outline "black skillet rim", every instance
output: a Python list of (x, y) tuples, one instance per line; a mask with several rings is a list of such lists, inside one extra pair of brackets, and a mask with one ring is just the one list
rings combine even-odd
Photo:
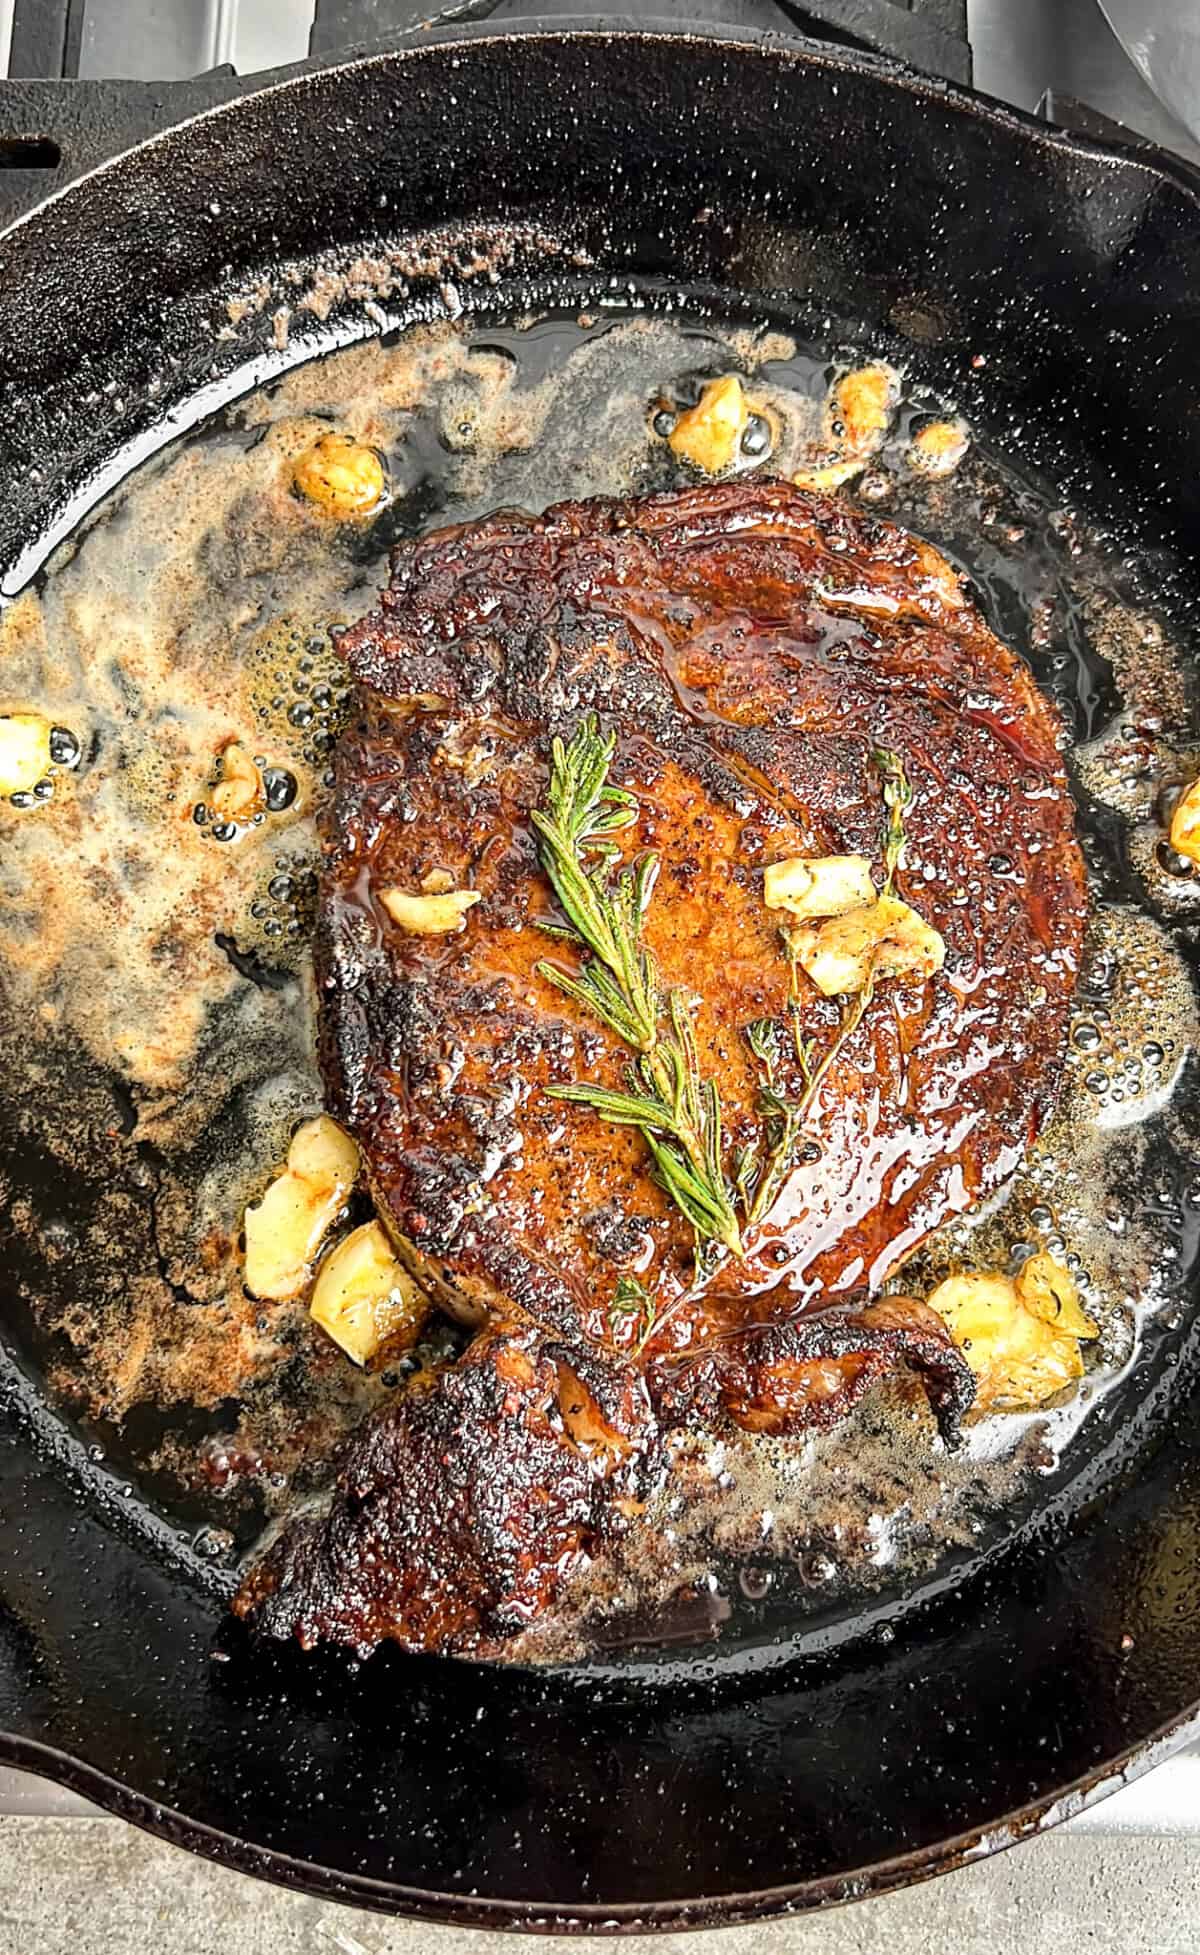
[(500, 28), (490, 21), (456, 21), (452, 8), (379, 48), (374, 46), (345, 60), (307, 59), (270, 72), (262, 88), (248, 88), (169, 125), (94, 164), (26, 210), (0, 233), (3, 242), (82, 186), (121, 166), (132, 155), (175, 141), (194, 126), (235, 111), (246, 100), (302, 88), (310, 77), (365, 71), (458, 42), (501, 44), (528, 39), (608, 41), (669, 38), (702, 44), (713, 41), (783, 56), (798, 56), (808, 64), (872, 75), (909, 93), (955, 107), (1043, 146), (1098, 161), (1111, 160), (1126, 168), (1133, 164), (1172, 183), (1200, 205), (1200, 167), (1132, 132), (1128, 143), (1097, 137), (1047, 121), (978, 90), (919, 72), (893, 56), (816, 39), (800, 32), (742, 26), (715, 20), (684, 26), (667, 18), (571, 13), (506, 20)]
[(272, 1849), (260, 1848), (154, 1802), (67, 1753), (34, 1741), (0, 1733), (0, 1762), (60, 1785), (147, 1833), (223, 1867), (314, 1898), (380, 1913), (481, 1930), (625, 1936), (735, 1927), (887, 1895), (1005, 1851), (1088, 1810), (1154, 1769), (1185, 1743), (1200, 1736), (1199, 1703), (1178, 1722), (1172, 1720), (1095, 1772), (1079, 1777), (1049, 1797), (1006, 1813), (984, 1831), (963, 1831), (928, 1849), (919, 1849), (834, 1876), (718, 1898), (604, 1905), (576, 1903), (568, 1910), (537, 1901), (492, 1900), (414, 1888), (335, 1871)]
[[(1152, 1768), (1200, 1732), (1200, 1698), (1188, 1701), (1147, 1735), (1044, 1796), (1013, 1808), (982, 1830), (973, 1829), (868, 1865), (864, 1868), (739, 1894), (642, 1903), (574, 1904), (560, 1909), (543, 1901), (503, 1900), (414, 1888), (326, 1867), (272, 1848), (259, 1847), (165, 1806), (69, 1752), (20, 1734), (0, 1732), (0, 1762), (56, 1782), (152, 1834), (223, 1865), (320, 1898), (452, 1925), (548, 1932), (663, 1932), (701, 1926), (731, 1926), (891, 1891), (1000, 1851), (1089, 1807)], [(433, 32), (414, 31), (386, 49), (343, 62), (309, 61), (281, 71), (253, 96), (301, 92), (310, 76), (368, 70), (460, 42), (504, 44), (528, 38), (606, 42), (669, 38), (703, 44), (711, 41), (836, 70), (871, 74), (900, 91), (942, 103), (1051, 150), (1138, 168), (1172, 184), (1200, 208), (1200, 184), (1188, 163), (1138, 141), (1099, 140), (1048, 124), (969, 88), (924, 77), (889, 57), (837, 47), (800, 35), (709, 22), (697, 30), (666, 21), (568, 15), (506, 22), (502, 30), (486, 23), (432, 24)], [(241, 94), (173, 125), (89, 169), (28, 211), (3, 235), (10, 236), (77, 189), (143, 151), (185, 137), (192, 124), (223, 116), (250, 97)]]

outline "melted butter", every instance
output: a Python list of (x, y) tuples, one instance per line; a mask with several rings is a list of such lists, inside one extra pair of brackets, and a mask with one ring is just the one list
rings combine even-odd
[[(218, 1561), (253, 1537), (262, 1514), (319, 1483), (335, 1439), (390, 1387), (352, 1374), (295, 1305), (261, 1307), (240, 1288), (239, 1217), (282, 1157), (292, 1127), (321, 1103), (308, 944), (330, 751), (350, 702), (329, 632), (371, 606), (393, 538), (499, 507), (672, 487), (682, 478), (648, 423), (652, 401), (733, 365), (776, 432), (771, 467), (791, 473), (822, 437), (829, 356), (780, 335), (608, 315), (524, 327), (427, 327), (293, 370), (133, 476), (51, 560), (44, 578), (0, 614), (0, 711), (36, 707), (80, 739), (81, 766), (56, 776), (54, 801), (24, 812), (0, 802), (0, 1046), (11, 1153), (1, 1171), (27, 1339), (53, 1396), (86, 1418), (165, 1510), (202, 1525)], [(947, 1226), (890, 1284), (922, 1295), (952, 1266), (1003, 1267), (1035, 1247), (1067, 1257), (1104, 1332), (1085, 1383), (1061, 1408), (977, 1422), (958, 1456), (942, 1452), (922, 1404), (900, 1386), (874, 1395), (838, 1432), (789, 1444), (732, 1431), (686, 1444), (649, 1522), (532, 1643), (529, 1654), (579, 1653), (605, 1621), (641, 1620), (677, 1589), (795, 1582), (798, 1615), (921, 1576), (1003, 1526), (1004, 1505), (1062, 1456), (1102, 1394), (1122, 1391), (1144, 1341), (1182, 1309), (1185, 1229), (1178, 1181), (1196, 1187), (1196, 1140), (1178, 1114), (1179, 1086), (1198, 1038), (1192, 980), (1168, 931), (1112, 895), (1111, 832), (1089, 832), (1099, 905), (1071, 1037), (1062, 1110), (997, 1199)], [(997, 628), (1029, 616), (1027, 651), (1082, 741), (1075, 757), (1085, 790), (1121, 818), (1131, 866), (1161, 913), (1189, 913), (1200, 886), (1160, 868), (1155, 797), (1162, 780), (1200, 771), (1200, 745), (1169, 745), (1185, 703), (1180, 640), (1104, 585), (1104, 564), (1061, 516), (976, 443), (957, 483), (918, 481), (902, 461), (917, 418), (948, 407), (913, 385), (860, 493), (973, 569)], [(373, 523), (339, 530), (292, 494), (291, 461), (332, 425), (380, 449), (391, 498)], [(221, 841), (197, 816), (229, 739), (296, 778), (295, 801)], [(865, 1159), (856, 1192), (864, 1207), (923, 1165), (920, 1146)], [(820, 645), (796, 648), (835, 671), (842, 620), (829, 611)], [(681, 703), (695, 713), (705, 673), (673, 668)], [(1102, 706), (1115, 686), (1129, 698), (1106, 723)]]

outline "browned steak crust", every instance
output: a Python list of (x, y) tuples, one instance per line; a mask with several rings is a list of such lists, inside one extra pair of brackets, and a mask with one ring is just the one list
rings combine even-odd
[[(992, 636), (941, 558), (898, 529), (782, 484), (756, 481), (625, 503), (564, 504), (537, 520), (508, 515), (401, 547), (381, 609), (341, 640), (361, 692), (361, 712), (338, 750), (335, 828), (322, 887), (318, 950), (327, 1080), (337, 1109), (363, 1147), (376, 1197), (398, 1235), (456, 1291), (576, 1337), (606, 1339), (614, 1286), (632, 1268), (662, 1305), (691, 1284), (692, 1230), (651, 1177), (644, 1140), (546, 1094), (579, 1078), (621, 1087), (629, 1059), (620, 1042), (535, 972), (548, 954), (570, 969), (575, 955), (537, 927), (558, 915), (528, 821), (546, 793), (548, 743), (592, 708), (619, 737), (613, 774), (642, 804), (626, 853), (658, 849), (663, 865), (644, 931), (666, 980), (694, 992), (701, 1067), (719, 1083), (730, 1152), (758, 1131), (758, 1082), (743, 1035), (751, 1020), (785, 1015), (789, 976), (774, 915), (762, 903), (762, 866), (789, 854), (863, 853), (878, 862), (882, 805), (872, 746), (898, 751), (916, 791), (898, 889), (946, 939), (946, 967), (926, 984), (884, 984), (830, 1076), (809, 1125), (814, 1141), (742, 1265), (725, 1265), (710, 1297), (671, 1316), (670, 1343), (688, 1342), (715, 1310), (723, 1322), (769, 1286), (776, 1310), (876, 1289), (934, 1226), (985, 1196), (1010, 1174), (1055, 1097), (1084, 921), (1084, 884), (1052, 712), (1017, 659)], [(382, 888), (419, 889), (432, 872), (481, 894), (457, 936), (406, 935), (379, 904)], [(803, 1028), (818, 1055), (834, 1036), (839, 1007), (803, 982)]]
[(567, 1581), (634, 1521), (663, 1477), (672, 1428), (715, 1422), (724, 1411), (752, 1430), (790, 1432), (834, 1424), (886, 1372), (909, 1368), (924, 1388), (948, 1440), (973, 1396), (972, 1376), (935, 1314), (909, 1299), (888, 1299), (860, 1313), (819, 1313), (715, 1341), (677, 1360), (658, 1359), (645, 1371), (590, 1350), (569, 1347), (523, 1325), (482, 1331), (457, 1364), (416, 1378), (392, 1405), (366, 1422), (347, 1447), (328, 1512), (290, 1525), (245, 1581), (233, 1607), (273, 1637), (346, 1644), (363, 1656), (388, 1639), (407, 1649), (495, 1655), (553, 1602)]
[(659, 1418), (670, 1423), (712, 1422), (722, 1410), (747, 1430), (777, 1434), (834, 1426), (884, 1375), (906, 1368), (919, 1379), (944, 1437), (952, 1442), (974, 1395), (973, 1377), (937, 1314), (915, 1299), (890, 1297), (855, 1313), (823, 1312), (746, 1328), (731, 1337), (718, 1337), (677, 1358), (660, 1358), (651, 1367), (650, 1390)]
[(609, 1367), (595, 1390), (611, 1398), (622, 1429), (612, 1426), (567, 1356), (534, 1330), (509, 1326), (480, 1336), (456, 1365), (418, 1376), (390, 1407), (366, 1422), (346, 1451), (329, 1515), (293, 1524), (246, 1582), (234, 1607), (276, 1637), (295, 1635), (307, 1648), (322, 1638), (368, 1652), (386, 1637), (412, 1649), (488, 1647), (526, 1626), (603, 1536), (621, 1530), (627, 1504), (645, 1491), (657, 1465), (645, 1381), (628, 1367)]

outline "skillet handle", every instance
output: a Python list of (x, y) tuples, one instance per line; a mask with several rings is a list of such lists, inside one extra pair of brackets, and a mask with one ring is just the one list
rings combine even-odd
[(16, 78), (0, 81), (0, 230), (79, 176), (161, 130), (259, 85), (255, 78), (239, 78), (230, 66), (187, 81), (164, 83)]

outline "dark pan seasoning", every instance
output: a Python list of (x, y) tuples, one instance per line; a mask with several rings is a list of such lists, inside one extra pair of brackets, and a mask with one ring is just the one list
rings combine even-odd
[[(408, 1640), (527, 1661), (641, 1662), (657, 1647), (849, 1636), (869, 1613), (964, 1571), (1036, 1516), (1040, 1482), (1067, 1482), (1093, 1417), (1118, 1422), (1134, 1354), (1177, 1318), (1185, 1273), (1174, 1214), (1196, 1162), (1174, 1108), (1195, 1039), (1193, 990), (1165, 925), (1195, 902), (1192, 864), (1165, 840), (1176, 801), (1197, 770), (1180, 641), (1111, 541), (989, 448), (986, 427), (866, 343), (612, 309), (429, 326), (305, 366), (235, 405), (116, 489), (0, 621), (0, 711), (37, 708), (56, 731), (45, 794), (0, 806), (6, 1205), (15, 1242), (17, 1344), (51, 1400), (131, 1489), (130, 1511), (223, 1596), (281, 1519), (313, 1505), (244, 1591), (278, 1633), (328, 1631), (366, 1651), (392, 1618), (355, 1615), (363, 1545), (343, 1491), (335, 1560), (318, 1564), (334, 1456), (367, 1414), (378, 1415), (345, 1456), (352, 1509), (369, 1483), (398, 1488), (392, 1538), (429, 1533), (403, 1590), (426, 1598)], [(533, 969), (555, 946), (532, 926), (551, 900), (529, 815), (546, 791), (545, 749), (593, 709), (617, 734), (610, 777), (634, 789), (639, 813), (624, 860), (664, 839), (645, 935), (666, 982), (699, 994), (698, 1059), (719, 1078), (729, 1144), (783, 1143), (760, 1109), (764, 1063), (785, 1103), (804, 1098), (805, 1067), (734, 1041), (704, 1003), (739, 988), (737, 1020), (789, 1029), (789, 969), (761, 895), (764, 862), (858, 851), (878, 864), (887, 773), (820, 730), (859, 715), (918, 781), (898, 887), (957, 959), (990, 942), (991, 994), (932, 1025), (877, 1013), (834, 1059), (859, 1086), (793, 1139), (825, 1237), (779, 1225), (696, 1282), (690, 1225), (649, 1175), (645, 1139), (581, 1104), (502, 1105), (507, 1082), (623, 1086), (621, 1046)], [(242, 1216), (280, 1170), (294, 1130), (325, 1106), (353, 1129), (412, 1268), (444, 1304), (358, 1370), (308, 1316), (309, 1289), (271, 1302), (243, 1284)], [(1037, 1410), (977, 1412), (949, 1448), (972, 1380), (927, 1298), (952, 1271), (1015, 1272), (1040, 1255), (1072, 1273), (1087, 1317), (1081, 1377)], [(862, 1081), (875, 1079), (874, 1137), (892, 1169), (912, 1143), (905, 1054), (927, 1037), (950, 1057), (922, 1090), (962, 1114), (962, 1138), (916, 1148), (908, 1196), (883, 1191), (838, 1235), (838, 1162), (861, 1154)], [(510, 1154), (553, 1215), (535, 1260), (503, 1208), (469, 1230), (437, 1158), (474, 1160)], [(468, 884), (484, 898), (459, 935), (395, 938), (359, 870), (364, 821), (378, 878), (440, 898)], [(437, 1464), (458, 1446), (464, 1474), (554, 1491), (553, 1507), (469, 1524)], [(1023, 656), (1062, 720), (1090, 889), (1087, 939), (1053, 718), (1003, 645)], [(780, 1411), (780, 1366), (826, 1365), (832, 1416)], [(557, 532), (515, 517), (410, 551), (429, 529), (569, 501)], [(810, 992), (797, 1037), (818, 1056), (838, 1036), (839, 1006)], [(806, 578), (818, 592), (823, 641), (797, 613), (792, 661), (768, 655)], [(428, 1394), (407, 1382), (454, 1357), (501, 1296), (519, 1301)], [(532, 655), (551, 589), (565, 649), (543, 674)], [(886, 376), (874, 426), (839, 388), (861, 373)], [(924, 537), (970, 578), (965, 603), (953, 577), (876, 517)], [(327, 1061), (321, 1081), (311, 947), (317, 915)], [(512, 610), (484, 631), (472, 595), (508, 589)], [(477, 1043), (484, 1012), (496, 1063), (436, 1068)], [(824, 1330), (794, 1315), (823, 1288), (842, 1311)], [(376, 1212), (360, 1185), (328, 1245)], [(406, 586), (375, 611), (393, 544)], [(529, 1002), (507, 1028), (492, 994), (508, 985)], [(384, 1115), (369, 1066), (406, 1086)], [(337, 838), (321, 894), (317, 825)], [(684, 490), (684, 502), (584, 503)], [(706, 638), (698, 623), (713, 590), (726, 594)], [(377, 688), (359, 721), (351, 681)], [(285, 1565), (299, 1605), (271, 1591)], [(892, 1297), (862, 1315), (864, 1284)], [(714, 458), (729, 482), (695, 487)]]

